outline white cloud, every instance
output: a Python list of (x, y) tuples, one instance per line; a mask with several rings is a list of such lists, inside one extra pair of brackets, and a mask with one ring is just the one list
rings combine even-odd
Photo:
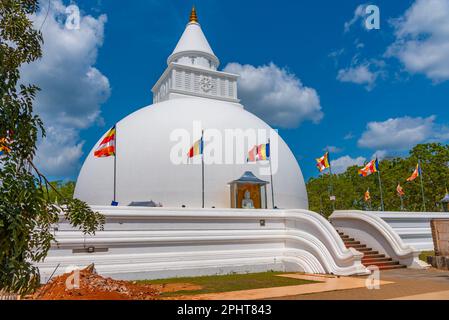
[(365, 15), (365, 9), (367, 5), (368, 4), (364, 4), (357, 6), (357, 7), (354, 12), (354, 15), (352, 19), (344, 23), (344, 33), (349, 32), (349, 31), (354, 24), (361, 20)]
[(398, 58), (410, 73), (421, 73), (426, 75), (430, 79), (436, 82), (444, 81), (449, 79), (449, 1), (445, 0), (416, 0), (410, 8), (400, 18), (393, 21), (395, 31), (396, 41), (387, 49), (386, 56), (393, 56)]
[(358, 141), (359, 147), (379, 150), (396, 151), (402, 151), (407, 150), (413, 147), (417, 144), (433, 141), (445, 141), (449, 139), (449, 128), (439, 125), (435, 123), (436, 116), (431, 116), (426, 118), (418, 117), (414, 118), (410, 117), (392, 118), (382, 122), (371, 122), (367, 124), (367, 128)]
[(352, 132), (348, 132), (344, 137), (344, 140), (352, 140), (354, 138), (354, 134)]
[(355, 165), (359, 166), (363, 166), (366, 161), (366, 158), (362, 157), (353, 158), (347, 155), (339, 158), (335, 160), (332, 160), (331, 163), (333, 173), (337, 174), (344, 173), (347, 169), (348, 168)]
[(327, 151), (331, 153), (340, 153), (344, 150), (343, 149), (335, 146), (327, 146), (327, 147), (323, 149), (323, 151)]
[(376, 159), (376, 157), (379, 161), (384, 159), (388, 156), (388, 152), (385, 150), (378, 150), (372, 155), (371, 159)]
[(46, 130), (47, 135), (44, 141), (39, 144), (39, 151), (36, 160), (36, 164), (41, 171), (51, 174), (52, 176), (63, 177), (77, 169), (79, 169), (79, 160), (83, 153), (82, 149), (84, 142), (78, 142), (78, 134), (76, 130), (72, 128), (56, 127), (47, 125)]
[(376, 81), (382, 72), (378, 70), (374, 71), (373, 64), (368, 62), (356, 65), (352, 65), (351, 67), (345, 69), (341, 69), (338, 71), (337, 80), (344, 82), (348, 82), (357, 84), (364, 85), (367, 90), (371, 90), (374, 86)]
[[(21, 70), (22, 82), (35, 84), (42, 89), (38, 94), (35, 103), (35, 110), (42, 118), (49, 133), (48, 140), (38, 145), (37, 162), (45, 168), (44, 172), (49, 175), (71, 175), (75, 173), (79, 159), (82, 155), (81, 147), (83, 142), (79, 138), (79, 131), (101, 121), (100, 112), (100, 105), (106, 101), (110, 94), (110, 87), (108, 79), (94, 66), (97, 59), (98, 48), (102, 46), (106, 19), (106, 15), (101, 15), (97, 18), (87, 15), (81, 16), (79, 29), (69, 29), (65, 27), (66, 15), (66, 8), (60, 0), (52, 0), (50, 10), (43, 26), (42, 31), (44, 39), (42, 59), (25, 66)], [(47, 6), (42, 6), (41, 11), (32, 17), (36, 28), (41, 27), (47, 12)]]
[(247, 109), (273, 125), (286, 128), (293, 128), (298, 126), (304, 121), (310, 120), (317, 123), (323, 118), (323, 114), (321, 110), (320, 99), (315, 89), (304, 86), (298, 77), (281, 68), (272, 63), (263, 66), (255, 67), (251, 65), (242, 65), (238, 63), (230, 63), (224, 69), (224, 71), (238, 74), (241, 76), (239, 80), (239, 96)]

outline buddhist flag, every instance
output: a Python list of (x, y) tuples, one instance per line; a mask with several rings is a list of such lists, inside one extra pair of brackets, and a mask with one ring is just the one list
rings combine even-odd
[(327, 152), (324, 156), (318, 159), (316, 159), (317, 164), (316, 165), (319, 171), (322, 172), (328, 168), (330, 167), (329, 158), (329, 153)]
[(2, 156), (10, 152), (11, 151), (7, 144), (9, 144), (7, 139), (5, 138), (0, 138), (0, 156)]
[(371, 199), (369, 188), (365, 193), (364, 198), (365, 202), (369, 202)]
[(365, 167), (359, 170), (359, 175), (363, 177), (366, 177), (370, 175), (379, 171), (379, 164), (377, 159), (370, 161)]
[(258, 147), (257, 153), (258, 157), (257, 157), (259, 161), (265, 161), (270, 159), (270, 143), (266, 143), (268, 144), (263, 144), (259, 146)]
[(258, 152), (258, 146), (255, 146), (249, 151), (247, 161), (249, 163), (253, 162), (257, 162)]
[(399, 183), (396, 190), (399, 196), (401, 197), (405, 195), (405, 193), (403, 189)]
[(413, 173), (407, 180), (409, 182), (413, 181), (421, 175), (421, 169), (419, 163), (418, 163), (414, 172)]
[(203, 136), (201, 139), (194, 143), (194, 144), (191, 148), (188, 154), (189, 159), (193, 158), (199, 155), (202, 155), (204, 150), (204, 143)]
[(116, 152), (115, 144), (116, 134), (116, 127), (114, 126), (106, 135), (104, 139), (101, 142), (94, 154), (95, 158), (103, 158), (108, 157), (115, 156)]
[(247, 162), (253, 162), (270, 160), (271, 152), (270, 143), (266, 143), (268, 144), (263, 144), (258, 146), (254, 146), (249, 152), (248, 155)]

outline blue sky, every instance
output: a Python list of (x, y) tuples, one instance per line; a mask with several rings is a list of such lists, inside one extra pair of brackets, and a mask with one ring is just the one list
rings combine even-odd
[[(270, 90), (283, 90), (286, 85), (293, 86), (299, 96), (308, 90), (320, 99), (291, 105), (289, 111), (301, 115), (291, 124), (276, 119), (274, 114), (284, 107), (281, 103), (261, 106), (266, 110), (255, 110), (265, 116), (265, 120), (278, 129), (298, 160), (306, 179), (317, 175), (314, 159), (322, 155), (329, 145), (336, 170), (341, 172), (349, 164), (360, 164), (372, 158), (376, 152), (380, 157), (402, 155), (414, 144), (431, 141), (447, 142), (449, 135), (447, 124), (449, 119), (449, 0), (414, 0), (369, 2), (380, 7), (380, 30), (367, 30), (364, 26), (364, 10), (366, 2), (348, 0), (332, 1), (241, 1), (195, 0), (201, 25), (223, 68), (230, 63), (253, 66), (252, 72), (270, 77), (276, 71), (279, 77), (267, 79), (272, 85)], [(166, 67), (166, 60), (174, 48), (186, 25), (192, 2), (183, 0), (149, 1), (138, 0), (122, 1), (71, 1), (80, 8), (82, 18), (81, 31), (77, 36), (63, 29), (65, 7), (71, 3), (52, 0), (52, 7), (42, 30), (47, 40), (42, 61), (24, 70), (25, 78), (50, 91), (63, 92), (67, 103), (62, 107), (56, 101), (63, 99), (53, 94), (39, 98), (37, 110), (42, 112), (50, 131), (49, 141), (40, 145), (39, 161), (46, 172), (53, 178), (76, 179), (84, 158), (103, 133), (115, 123), (132, 112), (152, 103), (151, 88)], [(245, 95), (245, 88), (240, 88), (242, 103), (255, 104), (258, 100)], [(47, 9), (46, 1), (34, 21), (40, 25)], [(59, 108), (55, 111), (45, 107), (49, 102)]]

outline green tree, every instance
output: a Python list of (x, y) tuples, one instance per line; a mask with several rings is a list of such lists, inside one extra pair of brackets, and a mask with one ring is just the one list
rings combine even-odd
[[(401, 158), (385, 159), (379, 163), (384, 197), (385, 211), (401, 211), (401, 200), (396, 191), (396, 186), (400, 183), (406, 194), (403, 198), (405, 209), (409, 211), (423, 211), (423, 205), (420, 178), (410, 182), (405, 181), (414, 171), (419, 160), (422, 166), (426, 211), (441, 211), (440, 201), (444, 195), (447, 187), (449, 187), (449, 146), (436, 143), (416, 145), (410, 152), (408, 157)], [(345, 173), (331, 176), (334, 187), (334, 192), (337, 198), (335, 205), (337, 210), (351, 209), (379, 211), (381, 206), (380, 192), (377, 174), (362, 178), (358, 174), (358, 167), (349, 167)], [(324, 175), (319, 177), (310, 179), (307, 184), (310, 209), (328, 216), (332, 213), (332, 205), (329, 199), (329, 175)], [(364, 200), (364, 194), (369, 188), (372, 200), (367, 204)]]
[(38, 135), (45, 137), (45, 130), (42, 121), (33, 110), (33, 101), (39, 89), (35, 85), (20, 84), (20, 68), (22, 64), (33, 62), (42, 56), (41, 45), (43, 41), (41, 33), (34, 29), (30, 17), (38, 8), (38, 0), (0, 0), (0, 138), (7, 138), (6, 145), (11, 151), (0, 159), (0, 289), (22, 294), (32, 291), (40, 282), (38, 270), (34, 263), (44, 260), (54, 239), (51, 226), (57, 222), (62, 215), (85, 233), (92, 234), (104, 225), (104, 217), (94, 212), (83, 202), (61, 196), (58, 205), (52, 202), (49, 195), (49, 190), (52, 186), (33, 163)]
[(61, 200), (66, 199), (73, 199), (75, 187), (75, 182), (73, 181), (53, 181), (50, 183), (52, 187), (48, 190), (48, 193), (50, 201), (54, 203), (59, 203)]

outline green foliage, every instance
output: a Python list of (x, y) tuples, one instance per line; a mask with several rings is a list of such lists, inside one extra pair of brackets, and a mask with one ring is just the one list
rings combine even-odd
[(53, 181), (52, 183), (51, 181), (52, 188), (49, 188), (48, 193), (48, 195), (51, 201), (58, 204), (62, 195), (62, 199), (73, 199), (74, 192), (75, 186), (75, 182), (73, 181), (66, 181), (68, 182), (60, 181)]
[[(52, 226), (63, 216), (85, 233), (92, 234), (104, 224), (104, 217), (94, 212), (83, 202), (75, 200), (54, 188), (33, 164), (38, 136), (46, 137), (42, 121), (33, 110), (33, 101), (39, 89), (35, 85), (20, 85), (20, 66), (25, 63), (30, 63), (41, 57), (41, 44), (43, 40), (40, 32), (34, 29), (29, 16), (36, 12), (38, 5), (37, 0), (0, 0), (0, 138), (9, 138), (8, 146), (12, 151), (0, 159), (0, 288), (7, 291), (22, 294), (30, 292), (40, 284), (39, 273), (34, 264), (45, 258), (54, 240)], [(56, 203), (56, 196), (50, 194), (49, 190), (59, 195)]]
[(165, 279), (159, 280), (139, 281), (137, 282), (144, 284), (175, 284), (186, 283), (198, 286), (199, 288), (195, 290), (186, 290), (163, 294), (164, 297), (188, 296), (193, 295), (248, 290), (289, 286), (317, 283), (316, 281), (283, 277), (284, 273), (278, 272), (264, 272), (266, 273), (244, 274), (235, 274), (195, 277)]
[[(380, 162), (380, 168), (383, 190), (385, 207), (385, 211), (401, 211), (401, 201), (396, 191), (396, 188), (399, 182), (407, 195), (403, 196), (405, 211), (423, 211), (423, 205), (420, 180), (419, 178), (412, 182), (405, 182), (415, 169), (419, 159), (421, 160), (423, 175), (423, 181), (426, 203), (426, 211), (442, 211), (440, 201), (444, 195), (449, 183), (449, 146), (436, 143), (418, 145), (411, 150), (409, 156), (405, 158), (386, 159)], [(377, 174), (363, 178), (358, 175), (358, 167), (354, 166), (347, 169), (345, 173), (331, 176), (337, 200), (335, 204), (336, 210), (354, 209), (361, 210), (380, 210), (381, 200)], [(330, 175), (324, 175), (317, 178), (310, 179), (307, 184), (309, 199), (310, 209), (328, 216), (332, 213), (332, 205), (329, 199), (329, 194)], [(364, 194), (369, 188), (371, 196), (371, 203), (367, 204), (364, 200)]]

